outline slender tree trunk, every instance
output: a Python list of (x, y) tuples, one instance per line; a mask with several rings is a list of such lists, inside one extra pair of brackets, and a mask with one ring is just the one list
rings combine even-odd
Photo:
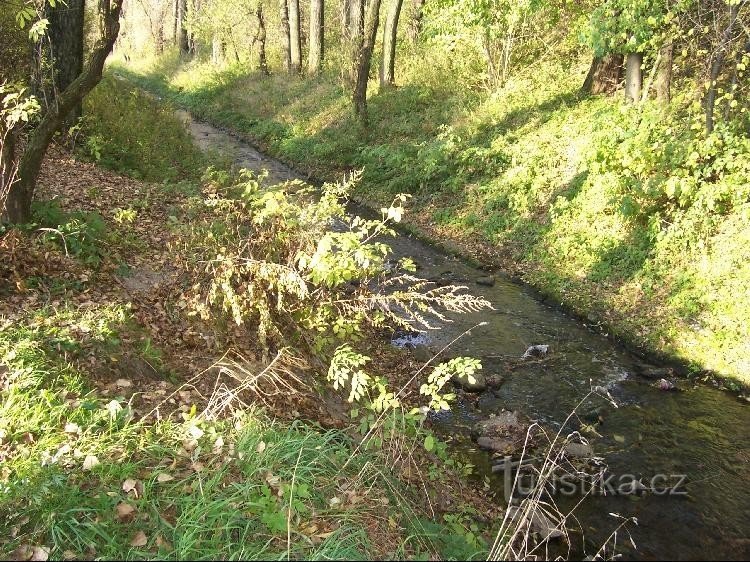
[(289, 13), (288, 0), (281, 0), (281, 15), (282, 35), (285, 70), (291, 73), (292, 71), (291, 44), (290, 30)]
[(299, 8), (299, 0), (288, 0), (289, 14), (290, 45), (291, 67), (292, 74), (299, 74), (302, 68), (301, 51), (300, 13)]
[(179, 35), (179, 51), (181, 56), (187, 56), (190, 51), (190, 44), (188, 31), (186, 27), (187, 15), (187, 9), (188, 5), (187, 0), (177, 0), (178, 4), (178, 13), (179, 27), (178, 31)]
[[(188, 33), (188, 54), (196, 58), (199, 54), (199, 43), (194, 33)], [(190, 8), (194, 14), (200, 14), (202, 5), (201, 0), (188, 0), (192, 2), (191, 3)]]
[(412, 0), (412, 9), (411, 16), (409, 20), (408, 31), (408, 37), (412, 44), (416, 44), (422, 31), (423, 8), (426, 0)]
[(383, 50), (380, 68), (380, 88), (384, 89), (395, 84), (395, 61), (396, 51), (397, 29), (403, 0), (393, 0), (384, 25), (383, 46)]
[(268, 76), (270, 73), (268, 67), (266, 53), (266, 30), (263, 12), (263, 3), (260, 2), (256, 11), (256, 15), (258, 22), (258, 30), (255, 37), (254, 42), (258, 42), (259, 48), (258, 56), (259, 58), (259, 71)]
[(670, 102), (671, 98), (671, 88), (673, 65), (673, 45), (671, 42), (661, 47), (660, 52), (660, 60), (657, 72), (655, 87), (657, 100), (665, 104)]
[(590, 69), (582, 86), (581, 92), (589, 94), (599, 94), (603, 93), (612, 94), (619, 86), (622, 76), (623, 56), (618, 54), (609, 54), (602, 57), (597, 57), (593, 59)]
[(361, 53), (364, 40), (365, 12), (365, 0), (350, 0), (349, 5), (349, 29), (348, 34), (351, 65), (349, 69), (348, 78), (349, 85), (353, 86), (356, 84), (359, 65), (358, 61)]
[(640, 53), (628, 53), (626, 60), (626, 73), (625, 96), (627, 101), (632, 102), (639, 102), (642, 88), (642, 71), (643, 55)]
[[(84, 60), (84, 0), (67, 0), (67, 5), (59, 4), (53, 8), (46, 4), (46, 16), (49, 22), (47, 33), (50, 49), (50, 58), (52, 62), (52, 84), (48, 99), (56, 104), (57, 94), (68, 87), (82, 73)], [(79, 118), (82, 114), (82, 106), (79, 101), (65, 118), (65, 122), (69, 124)]]
[(368, 10), (365, 27), (365, 32), (357, 62), (357, 73), (355, 86), (353, 96), (353, 104), (355, 113), (359, 118), (361, 123), (365, 126), (368, 124), (367, 105), (366, 101), (370, 67), (379, 24), (379, 15), (381, 0), (370, 0)]
[(225, 53), (225, 45), (223, 40), (218, 36), (220, 35), (215, 34), (212, 39), (212, 56), (211, 60), (213, 65), (219, 65), (223, 62)]
[(723, 67), (724, 61), (732, 36), (734, 26), (740, 7), (740, 2), (731, 6), (729, 10), (729, 21), (727, 27), (724, 32), (719, 46), (712, 56), (712, 60), (709, 73), (709, 86), (706, 94), (705, 103), (706, 129), (706, 133), (712, 133), (714, 128), (714, 111), (718, 87), (717, 81)]
[(10, 186), (4, 214), (10, 221), (18, 223), (27, 222), (30, 216), (31, 204), (44, 155), (55, 133), (63, 123), (66, 117), (101, 80), (104, 64), (114, 45), (120, 29), (119, 19), (122, 7), (121, 0), (100, 0), (98, 5), (99, 35), (85, 68), (71, 84), (57, 96), (56, 103), (48, 109), (29, 137), (25, 147), (18, 161), (18, 180)]
[(319, 73), (321, 69), (324, 56), (324, 0), (310, 0), (310, 35), (308, 59), (308, 74), (315, 75)]
[(179, 38), (180, 16), (180, 9), (179, 11), (180, 4), (180, 0), (174, 0), (173, 24), (172, 35), (172, 39), (174, 44), (179, 46)]
[(349, 35), (350, 27), (351, 5), (351, 0), (343, 0), (341, 8), (341, 22), (342, 26), (341, 31), (342, 42), (346, 43), (350, 38), (350, 33)]

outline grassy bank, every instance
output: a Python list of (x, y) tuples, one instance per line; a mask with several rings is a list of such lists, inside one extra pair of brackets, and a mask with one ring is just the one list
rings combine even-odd
[(347, 95), (332, 75), (310, 80), (281, 76), (263, 77), (236, 67), (218, 71), (199, 63), (183, 65), (167, 56), (158, 63), (119, 71), (189, 110), (199, 117), (252, 137), (272, 154), (322, 177), (331, 178), (356, 167), (365, 169), (359, 195), (378, 204), (388, 203), (396, 192), (413, 193), (411, 224), (434, 239), (455, 241), (464, 251), (517, 276), (607, 331), (649, 352), (680, 359), (697, 375), (708, 370), (741, 386), (750, 383), (750, 307), (750, 242), (747, 226), (750, 215), (750, 143), (741, 130), (722, 125), (708, 138), (697, 125), (701, 114), (678, 94), (669, 113), (652, 102), (626, 107), (619, 98), (579, 96), (578, 91), (588, 60), (571, 63), (543, 62), (516, 74), (502, 89), (489, 93), (441, 79), (428, 57), (420, 66), (409, 61), (400, 87), (370, 95), (371, 127), (365, 130), (352, 118)]
[[(83, 137), (77, 137), (76, 151), (87, 163), (58, 148), (49, 153), (42, 169), (33, 223), (1, 234), (0, 241), (0, 525), (7, 531), (0, 539), (0, 558), (29, 560), (64, 559), (471, 559), (485, 557), (490, 536), (483, 531), (497, 510), (465, 481), (468, 468), (452, 461), (441, 444), (424, 445), (427, 431), (411, 424), (403, 434), (389, 415), (390, 429), (368, 424), (380, 446), (364, 442), (343, 398), (318, 393), (329, 385), (321, 374), (283, 355), (268, 372), (252, 326), (230, 331), (217, 313), (210, 323), (198, 320), (187, 302), (191, 289), (205, 280), (195, 265), (215, 259), (219, 244), (237, 243), (238, 232), (229, 232), (230, 210), (238, 204), (203, 176), (208, 163), (167, 106), (109, 77), (87, 101)], [(258, 234), (267, 253), (279, 252), (290, 231), (275, 232), (243, 223), (244, 233)], [(262, 373), (277, 373), (282, 393), (264, 392)], [(240, 385), (250, 372), (261, 381), (256, 388)], [(231, 356), (229, 375), (212, 365)], [(291, 214), (296, 208), (290, 199), (283, 210)], [(242, 186), (261, 191), (252, 179)], [(229, 173), (213, 172), (229, 181)]]

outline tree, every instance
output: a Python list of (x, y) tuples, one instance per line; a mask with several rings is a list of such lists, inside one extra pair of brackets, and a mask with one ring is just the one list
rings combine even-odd
[[(113, 47), (119, 33), (120, 26), (119, 21), (122, 5), (121, 0), (99, 0), (97, 13), (99, 33), (84, 69), (72, 83), (56, 96), (56, 103), (47, 107), (39, 122), (30, 134), (22, 152), (17, 154), (3, 146), (2, 154), (4, 158), (2, 169), (3, 176), (10, 170), (17, 169), (17, 179), (10, 184), (3, 215), (12, 222), (26, 222), (29, 218), (35, 189), (43, 158), (55, 132), (59, 130), (66, 118), (82, 100), (101, 80), (104, 64)], [(1, 183), (7, 182), (4, 176)]]
[(258, 5), (256, 12), (256, 16), (258, 24), (258, 29), (252, 43), (258, 43), (259, 70), (266, 75), (270, 74), (267, 62), (266, 51), (266, 30), (263, 12), (263, 4), (261, 1)]
[[(53, 7), (49, 4), (45, 4), (45, 16), (48, 21), (47, 34), (47, 42), (52, 73), (47, 99), (48, 103), (56, 103), (57, 94), (65, 90), (82, 72), (84, 60), (84, 12), (85, 4), (84, 0), (67, 0), (67, 5)], [(69, 123), (78, 119), (82, 114), (82, 107), (80, 100), (68, 115), (64, 116), (65, 121)]]
[(284, 57), (284, 67), (287, 72), (292, 72), (291, 42), (289, 17), (288, 0), (281, 0), (281, 17), (282, 37)]
[(660, 48), (659, 57), (659, 63), (657, 67), (657, 74), (655, 87), (657, 100), (663, 103), (669, 103), (671, 99), (671, 88), (673, 65), (673, 43), (669, 42)]
[(177, 11), (178, 39), (179, 49), (180, 55), (185, 56), (190, 55), (190, 43), (188, 30), (186, 26), (187, 16), (187, 0), (176, 0), (178, 8)]
[(310, 37), (308, 59), (308, 74), (314, 75), (320, 72), (324, 56), (324, 0), (310, 0)]
[(734, 3), (730, 3), (728, 9), (728, 20), (718, 44), (711, 55), (709, 71), (708, 86), (704, 102), (705, 108), (705, 124), (706, 132), (710, 134), (714, 130), (715, 122), (714, 111), (718, 90), (719, 92), (718, 83), (719, 76), (723, 68), (725, 59), (732, 43), (734, 29), (742, 2), (734, 0)]
[(643, 54), (635, 52), (633, 53), (628, 53), (626, 57), (625, 76), (625, 97), (628, 102), (636, 102), (640, 100), (643, 80), (642, 79), (642, 74)]
[(608, 54), (601, 57), (595, 57), (592, 62), (590, 69), (585, 79), (581, 89), (581, 93), (594, 94), (612, 94), (618, 88), (622, 78), (623, 64), (623, 56), (619, 54)]
[(357, 79), (359, 56), (363, 45), (365, 18), (365, 4), (364, 0), (349, 0), (348, 5), (349, 9), (348, 16), (349, 25), (347, 34), (351, 65), (346, 73), (347, 79), (352, 88), (356, 83)]
[(366, 99), (372, 55), (377, 36), (379, 24), (379, 16), (381, 0), (370, 0), (368, 7), (364, 34), (360, 43), (357, 59), (357, 65), (356, 80), (353, 95), (353, 105), (355, 113), (359, 118), (361, 123), (366, 126), (368, 122), (367, 107)]
[(391, 7), (387, 15), (384, 27), (383, 44), (383, 50), (380, 68), (380, 85), (381, 89), (391, 86), (395, 83), (395, 63), (397, 28), (403, 0), (393, 0)]
[(411, 16), (408, 22), (408, 35), (411, 42), (416, 43), (421, 33), (422, 29), (423, 10), (425, 2), (425, 0), (412, 0), (412, 5)]
[(290, 70), (293, 74), (299, 74), (302, 68), (301, 49), (300, 15), (299, 0), (288, 0), (289, 20), (289, 28), (290, 50), (291, 63)]

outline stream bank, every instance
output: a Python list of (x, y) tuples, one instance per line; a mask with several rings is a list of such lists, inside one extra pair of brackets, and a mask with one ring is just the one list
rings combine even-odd
[[(418, 263), (420, 276), (442, 283), (461, 283), (493, 303), (494, 311), (455, 316), (443, 329), (427, 332), (416, 341), (402, 340), (418, 354), (430, 355), (464, 333), (468, 333), (450, 348), (450, 355), (468, 355), (482, 359), (485, 373), (501, 381), (495, 387), (464, 394), (451, 412), (433, 420), (457, 452), (470, 460), (494, 490), (503, 489), (502, 475), (492, 473), (493, 458), (474, 444), (472, 434), (478, 424), (509, 411), (518, 411), (548, 427), (559, 428), (572, 410), (594, 385), (608, 390), (618, 407), (594, 398), (582, 410), (598, 435), (590, 440), (595, 455), (604, 457), (612, 474), (646, 481), (660, 476), (685, 478), (686, 495), (631, 494), (588, 497), (575, 512), (590, 546), (602, 542), (617, 524), (607, 513), (637, 518), (639, 525), (630, 530), (637, 548), (623, 545), (627, 557), (643, 559), (742, 559), (750, 556), (750, 491), (745, 488), (750, 476), (750, 410), (735, 397), (705, 385), (676, 380), (682, 391), (662, 391), (651, 377), (669, 377), (669, 372), (643, 362), (554, 306), (539, 301), (533, 292), (500, 276), (490, 279), (485, 272), (412, 236), (400, 235), (390, 241), (395, 257), (410, 256)], [(193, 119), (185, 112), (179, 113), (199, 146), (231, 156), (237, 165), (258, 171), (268, 170), (271, 180), (309, 179), (229, 133)], [(549, 345), (548, 353), (529, 361), (520, 359), (531, 345)]]

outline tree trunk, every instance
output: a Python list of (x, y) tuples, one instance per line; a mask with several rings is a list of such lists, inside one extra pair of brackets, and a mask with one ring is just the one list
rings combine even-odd
[[(199, 43), (197, 38), (194, 33), (188, 33), (188, 54), (196, 58), (199, 54)], [(191, 9), (194, 14), (200, 14), (202, 5), (200, 0), (192, 0)]]
[(622, 77), (623, 56), (618, 54), (609, 54), (602, 57), (597, 57), (593, 59), (590, 69), (582, 86), (581, 92), (594, 95), (604, 93), (611, 95), (618, 87)]
[(212, 38), (212, 55), (211, 59), (213, 65), (218, 65), (222, 64), (225, 59), (226, 51), (226, 45), (225, 40), (220, 37), (219, 35), (215, 34)]
[(718, 87), (717, 83), (732, 36), (734, 26), (740, 7), (740, 3), (730, 6), (728, 25), (722, 36), (721, 43), (712, 56), (709, 75), (709, 85), (706, 96), (705, 103), (706, 129), (706, 133), (712, 133), (714, 128), (714, 111)]
[(259, 59), (259, 71), (268, 76), (270, 73), (268, 67), (266, 53), (266, 30), (263, 12), (263, 5), (261, 1), (258, 6), (256, 13), (256, 15), (258, 22), (258, 30), (254, 42), (258, 42), (259, 46), (259, 51), (258, 55)]
[(310, 5), (310, 37), (308, 59), (308, 74), (315, 75), (320, 72), (324, 55), (324, 0), (311, 0)]
[[(58, 93), (64, 91), (81, 73), (83, 69), (84, 45), (84, 0), (67, 0), (67, 5), (60, 4), (53, 8), (46, 4), (45, 12), (49, 23), (47, 31), (50, 48), (50, 58), (52, 62), (52, 87), (48, 100), (55, 104)], [(70, 124), (82, 116), (82, 106), (80, 102), (74, 106), (69, 115), (64, 116), (64, 122)]]
[(628, 53), (626, 60), (626, 68), (625, 97), (628, 102), (639, 102), (642, 88), (642, 71), (643, 55), (640, 53)]
[(673, 45), (671, 42), (661, 47), (660, 52), (660, 62), (657, 70), (657, 74), (655, 86), (656, 94), (656, 99), (660, 102), (665, 103), (669, 103), (671, 99), (671, 88), (673, 64)]
[[(180, 0), (174, 0), (173, 24), (172, 35), (172, 39), (175, 45), (179, 45), (180, 10), (179, 12), (180, 5)], [(122, 16), (125, 17), (125, 15)]]
[(408, 31), (408, 35), (409, 39), (413, 44), (417, 43), (422, 30), (423, 8), (426, 0), (413, 0), (411, 16), (409, 20)]
[(291, 63), (291, 43), (290, 32), (289, 17), (288, 0), (282, 0), (281, 5), (281, 15), (282, 35), (285, 70), (290, 73), (292, 68)]
[(366, 101), (370, 67), (374, 47), (377, 37), (377, 33), (379, 25), (379, 15), (381, 0), (370, 0), (368, 10), (364, 35), (357, 61), (357, 70), (356, 81), (353, 96), (353, 104), (355, 113), (359, 118), (361, 123), (365, 126), (368, 124), (367, 105)]
[(299, 0), (288, 0), (289, 14), (289, 29), (291, 65), (291, 72), (294, 74), (299, 74), (302, 68), (301, 51), (300, 17), (299, 6)]
[(403, 1), (404, 0), (394, 0), (387, 15), (384, 27), (383, 46), (383, 50), (380, 68), (380, 88), (384, 89), (395, 84), (395, 63), (397, 32), (398, 23)]
[(179, 28), (178, 32), (179, 36), (179, 51), (181, 56), (187, 56), (190, 52), (190, 44), (188, 30), (186, 29), (187, 11), (187, 0), (177, 0), (178, 4), (178, 14)]
[(18, 161), (18, 180), (10, 187), (4, 213), (10, 221), (17, 223), (27, 222), (30, 217), (31, 205), (37, 180), (45, 153), (55, 133), (63, 123), (66, 117), (101, 80), (104, 64), (114, 45), (120, 29), (119, 18), (123, 4), (118, 0), (99, 0), (98, 10), (99, 26), (99, 35), (85, 68), (71, 84), (57, 96), (56, 103), (48, 109), (29, 137), (26, 145)]
[(351, 0), (343, 0), (341, 10), (342, 8), (341, 17), (341, 26), (342, 24), (341, 32), (342, 42), (345, 43), (350, 39), (350, 27), (351, 5)]
[(365, 11), (365, 0), (350, 0), (349, 5), (349, 28), (348, 32), (349, 40), (349, 47), (351, 64), (348, 74), (348, 80), (350, 87), (356, 84), (359, 65), (358, 61), (361, 53), (364, 39)]

